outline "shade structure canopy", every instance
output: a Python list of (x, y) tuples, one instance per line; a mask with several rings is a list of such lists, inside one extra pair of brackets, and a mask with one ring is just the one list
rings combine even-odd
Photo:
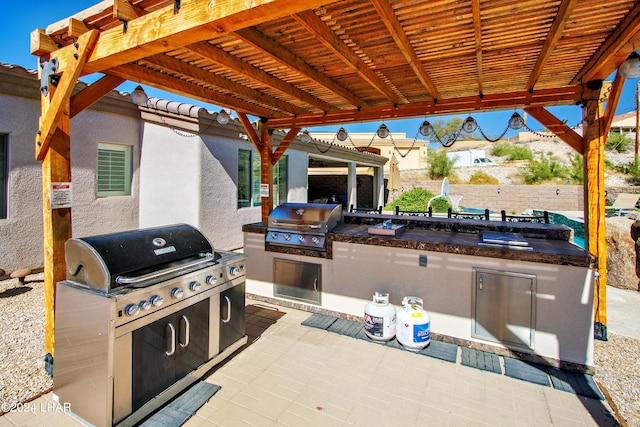
[(265, 119), (270, 130), (500, 108), (575, 104), (588, 97), (583, 84), (607, 78), (638, 45), (640, 25), (640, 4), (635, 0), (316, 0), (209, 1), (109, 0), (32, 33), (31, 52), (44, 58), (66, 46), (72, 51), (80, 35), (92, 30), (99, 31), (98, 38), (79, 76), (97, 72), (119, 79), (134, 81)]

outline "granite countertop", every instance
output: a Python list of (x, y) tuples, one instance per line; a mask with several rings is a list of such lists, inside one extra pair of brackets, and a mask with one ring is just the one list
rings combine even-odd
[[(373, 216), (358, 214), (344, 214), (344, 223), (327, 234), (327, 252), (265, 244), (266, 251), (325, 258), (332, 258), (332, 242), (338, 242), (371, 245), (495, 258), (592, 268), (596, 265), (598, 259), (585, 250), (569, 241), (571, 230), (564, 226), (539, 224), (516, 224), (499, 221), (479, 221), (442, 218), (409, 218), (392, 215)], [(479, 243), (480, 231), (513, 232), (522, 234), (532, 250), (484, 246)], [(368, 232), (370, 226), (380, 223), (386, 219), (392, 219), (394, 224), (405, 224), (405, 231), (396, 236), (373, 235)], [(243, 232), (266, 234), (267, 221), (243, 225)]]

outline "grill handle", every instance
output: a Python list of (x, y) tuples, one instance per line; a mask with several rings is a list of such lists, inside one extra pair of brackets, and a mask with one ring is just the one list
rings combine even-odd
[(166, 326), (165, 331), (165, 337), (167, 349), (165, 353), (168, 356), (172, 356), (175, 352), (175, 327), (170, 323), (169, 322)]
[(180, 347), (184, 348), (188, 346), (190, 341), (190, 323), (188, 319), (185, 315), (182, 315), (180, 325)]
[(211, 261), (213, 258), (213, 254), (209, 253), (201, 254), (203, 258), (176, 266), (156, 271), (140, 276), (131, 277), (121, 276), (116, 276), (115, 282), (121, 285), (131, 285), (143, 282), (166, 275), (174, 273), (183, 269), (190, 268), (197, 265)]
[(227, 308), (227, 314), (226, 319), (222, 319), (223, 324), (224, 323), (228, 323), (231, 319), (231, 302), (229, 298), (225, 294), (224, 299), (226, 300)]
[(295, 229), (306, 229), (304, 228), (313, 229), (321, 229), (323, 225), (313, 224), (299, 224), (287, 222), (286, 221), (282, 223), (277, 220), (272, 220), (272, 225), (278, 225), (282, 224), (290, 228)]

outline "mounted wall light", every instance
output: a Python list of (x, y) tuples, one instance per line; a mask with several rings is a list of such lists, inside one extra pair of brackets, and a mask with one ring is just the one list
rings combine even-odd
[(390, 132), (388, 128), (385, 124), (381, 124), (376, 133), (376, 134), (379, 138), (383, 139), (389, 136)]
[(309, 143), (311, 141), (311, 137), (309, 131), (307, 130), (302, 131), (299, 136), (301, 142), (305, 143)]
[(472, 133), (477, 129), (478, 125), (476, 121), (473, 117), (469, 116), (464, 121), (462, 125), (462, 130), (463, 130), (468, 133)]
[(230, 119), (230, 116), (228, 112), (223, 109), (217, 114), (216, 119), (216, 121), (220, 124), (224, 125), (228, 123)]
[(141, 85), (139, 85), (131, 92), (130, 96), (132, 101), (135, 105), (142, 106), (147, 106), (148, 98), (148, 97)]
[(618, 70), (619, 73), (622, 77), (631, 79), (640, 78), (640, 55), (634, 51), (629, 56), (620, 66)]
[(343, 142), (348, 138), (348, 134), (345, 128), (343, 127), (342, 127), (337, 131), (336, 136), (336, 137), (339, 141)]

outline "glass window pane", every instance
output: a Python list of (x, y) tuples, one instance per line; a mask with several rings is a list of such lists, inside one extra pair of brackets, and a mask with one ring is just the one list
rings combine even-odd
[(8, 180), (8, 136), (5, 134), (0, 134), (0, 219), (7, 219)]
[(252, 152), (253, 158), (253, 177), (252, 175), (253, 183), (253, 206), (261, 206), (260, 188), (261, 178), (261, 162), (259, 154), (255, 151)]
[(238, 208), (251, 207), (251, 202), (251, 150), (239, 150), (238, 157), (238, 204)]

